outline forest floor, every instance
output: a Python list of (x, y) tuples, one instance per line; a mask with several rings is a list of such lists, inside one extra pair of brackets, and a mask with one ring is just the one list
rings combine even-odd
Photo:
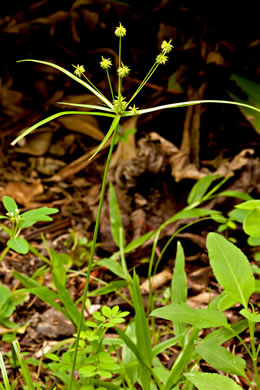
[[(85, 276), (80, 273), (86, 270), (96, 217), (108, 144), (93, 159), (89, 159), (110, 127), (109, 118), (82, 115), (61, 117), (44, 125), (12, 148), (10, 144), (18, 134), (42, 119), (61, 110), (60, 101), (84, 104), (97, 104), (97, 98), (57, 70), (41, 64), (23, 63), (15, 64), (17, 60), (29, 58), (53, 62), (73, 72), (72, 64), (85, 66), (87, 76), (106, 96), (110, 95), (104, 72), (99, 65), (102, 54), (118, 63), (118, 42), (113, 33), (119, 21), (128, 29), (122, 48), (122, 59), (132, 70), (123, 85), (123, 95), (128, 99), (141, 81), (160, 50), (161, 41), (172, 39), (175, 48), (169, 56), (169, 62), (158, 69), (158, 73), (149, 81), (135, 103), (141, 108), (189, 100), (213, 99), (230, 100), (233, 92), (246, 101), (245, 94), (231, 76), (235, 74), (258, 83), (260, 75), (257, 58), (260, 42), (257, 38), (253, 12), (249, 14), (238, 5), (227, 8), (224, 16), (220, 10), (196, 7), (173, 6), (170, 1), (153, 3), (148, 10), (139, 4), (131, 5), (111, 1), (66, 1), (62, 10), (51, 0), (43, 2), (27, 2), (27, 8), (6, 8), (0, 16), (0, 39), (5, 57), (0, 69), (1, 92), (0, 196), (12, 196), (22, 211), (45, 206), (59, 208), (59, 213), (54, 215), (51, 223), (39, 223), (25, 231), (23, 237), (43, 256), (49, 255), (41, 236), (58, 253), (66, 253), (71, 261), (67, 287), (74, 301), (83, 295)], [(220, 190), (241, 191), (259, 200), (260, 188), (259, 136), (253, 116), (245, 115), (236, 107), (220, 104), (212, 105), (208, 104), (168, 110), (133, 117), (122, 122), (119, 140), (112, 157), (108, 181), (113, 182), (128, 243), (157, 228), (187, 205), (188, 196), (195, 182), (206, 175), (229, 178)], [(32, 295), (17, 307), (10, 319), (19, 325), (18, 339), (22, 351), (37, 359), (41, 359), (43, 347), (73, 336), (75, 328), (56, 311), (38, 298)], [(206, 243), (207, 233), (218, 230), (219, 224), (211, 220), (202, 222), (184, 230), (175, 237), (182, 242), (185, 254), (189, 305), (195, 308), (205, 308), (210, 299), (221, 291), (209, 265)], [(106, 269), (97, 265), (98, 260), (111, 257), (117, 250), (110, 229), (109, 195), (106, 191), (93, 270), (90, 281), (90, 292), (103, 286), (100, 280), (110, 283), (117, 277)], [(40, 257), (30, 252), (23, 256), (10, 250), (0, 265), (0, 282), (12, 291), (22, 287), (12, 274), (13, 270), (32, 276), (44, 263)], [(157, 270), (158, 282), (154, 287), (157, 306), (167, 301), (175, 261), (176, 238), (166, 252)], [(148, 243), (127, 255), (128, 270), (138, 272), (146, 303), (145, 283), (152, 243)], [(240, 223), (234, 228), (227, 227), (223, 234), (235, 242), (253, 264), (260, 247), (249, 246)], [(242, 200), (220, 196), (203, 204), (204, 208), (220, 210), (225, 216)], [(123, 310), (130, 309), (116, 293), (91, 298), (91, 307), (96, 308), (118, 304)], [(169, 238), (180, 228), (191, 221), (186, 219), (168, 225), (161, 234), (157, 249), (157, 256)], [(244, 347), (238, 342), (230, 341), (229, 348), (248, 361)], [(169, 369), (177, 357), (178, 349), (172, 349), (168, 355), (160, 358)], [(50, 271), (41, 276), (41, 284), (53, 288)], [(229, 322), (239, 319), (238, 306), (229, 311)], [(7, 238), (7, 233), (0, 228), (0, 246), (3, 251)], [(240, 30), (241, 19), (245, 25), (250, 17), (251, 31)], [(2, 353), (10, 351), (10, 343), (2, 341), (0, 349)], [(112, 85), (117, 86), (116, 72), (111, 72)], [(10, 330), (0, 325), (1, 335), (10, 334)], [(242, 388), (249, 388), (241, 377), (238, 382)], [(242, 334), (243, 341), (248, 342), (248, 330)], [(222, 19), (217, 23), (212, 15), (213, 11)], [(252, 296), (252, 303), (257, 302), (256, 294)], [(6, 211), (0, 204), (2, 215)], [(16, 374), (8, 367), (11, 376)], [(207, 369), (205, 362), (201, 368)]]

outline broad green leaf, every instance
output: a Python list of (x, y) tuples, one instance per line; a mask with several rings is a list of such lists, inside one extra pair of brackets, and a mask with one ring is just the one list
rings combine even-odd
[(187, 202), (189, 205), (193, 203), (197, 202), (201, 200), (205, 194), (207, 190), (210, 186), (212, 182), (215, 178), (215, 176), (211, 175), (207, 175), (198, 180), (194, 185), (188, 196)]
[[(119, 248), (120, 246), (120, 229), (121, 227), (124, 233), (124, 231), (119, 208), (115, 191), (113, 184), (109, 181), (109, 199), (110, 219), (110, 224), (112, 236), (115, 243)], [(123, 244), (125, 244), (125, 239), (123, 233)]]
[(105, 267), (110, 271), (116, 275), (123, 279), (125, 279), (125, 274), (121, 265), (119, 262), (111, 258), (107, 258), (109, 259), (103, 259), (99, 261), (98, 260), (98, 264)]
[(258, 207), (260, 207), (260, 200), (248, 200), (248, 201), (241, 203), (235, 206), (236, 208), (241, 209), (248, 210), (252, 210)]
[(195, 385), (198, 389), (199, 390), (241, 390), (241, 387), (236, 384), (233, 380), (225, 376), (211, 373), (193, 372), (194, 373), (190, 373), (184, 374), (185, 377)]
[(256, 238), (260, 237), (260, 207), (257, 207), (257, 208), (250, 211), (247, 215), (243, 223), (243, 228), (245, 232), (245, 233), (254, 238)]
[[(179, 304), (182, 303), (186, 303), (187, 297), (187, 284), (185, 268), (185, 260), (183, 248), (180, 242), (178, 240), (177, 245), (177, 250), (175, 262), (173, 275), (171, 283), (171, 302)], [(179, 322), (173, 322), (175, 334), (177, 336), (184, 333), (186, 324)]]
[(248, 324), (247, 320), (241, 320), (231, 325), (230, 329), (226, 328), (222, 328), (215, 330), (207, 335), (204, 339), (205, 342), (211, 342), (219, 345), (233, 338), (235, 334), (239, 334), (243, 332), (244, 330), (248, 328)]
[[(230, 96), (231, 95), (235, 102), (246, 103), (254, 106), (258, 108), (260, 107), (260, 97), (259, 88), (260, 84), (236, 74), (231, 74), (231, 80), (236, 82), (236, 83), (240, 88), (243, 92), (247, 94), (247, 99), (245, 100), (233, 92), (229, 91)], [(240, 110), (245, 117), (256, 130), (260, 133), (260, 115), (256, 113), (252, 113), (252, 110), (246, 107), (240, 106)]]
[(16, 252), (20, 254), (24, 254), (28, 253), (29, 249), (29, 247), (28, 242), (24, 239), (20, 237), (15, 237), (17, 238), (10, 239), (8, 240), (7, 245), (7, 246)]
[(218, 283), (222, 286), (231, 297), (242, 304), (246, 309), (249, 298), (254, 291), (255, 287), (255, 282), (249, 261), (240, 249), (220, 235), (215, 233), (209, 233), (207, 237), (207, 246), (209, 254), (210, 263)]
[(154, 310), (150, 315), (169, 320), (176, 323), (179, 322), (183, 323), (184, 322), (190, 324), (199, 329), (206, 328), (223, 326), (227, 326), (227, 319), (223, 313), (208, 309), (194, 309), (183, 303), (180, 304), (174, 303)]
[(8, 212), (9, 213), (13, 213), (17, 212), (18, 208), (17, 204), (16, 203), (11, 197), (7, 196), (3, 196), (2, 201), (3, 204), (5, 208)]
[(240, 312), (241, 316), (242, 315), (250, 321), (255, 322), (260, 322), (260, 313), (256, 312), (250, 312), (247, 310), (246, 309), (242, 309)]
[(228, 213), (228, 214), (231, 219), (238, 222), (243, 223), (244, 220), (246, 216), (249, 212), (249, 210), (235, 209)]
[[(253, 246), (260, 246), (260, 237), (249, 237), (247, 241), (248, 245)], [(257, 260), (256, 256), (255, 259), (256, 260)]]
[(217, 370), (220, 370), (226, 373), (232, 374), (245, 377), (245, 370), (246, 364), (245, 360), (238, 356), (234, 355), (225, 348), (214, 343), (204, 341), (197, 345), (195, 349), (204, 360)]
[(0, 302), (0, 306), (2, 306), (5, 300), (9, 298), (7, 297), (10, 297), (11, 293), (9, 289), (1, 283), (0, 284), (0, 295), (1, 299)]

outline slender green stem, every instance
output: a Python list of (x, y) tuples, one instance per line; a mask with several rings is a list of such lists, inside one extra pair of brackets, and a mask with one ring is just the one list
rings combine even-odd
[[(118, 100), (120, 104), (121, 93), (121, 89), (122, 79), (120, 76), (120, 75), (118, 75)], [(118, 65), (120, 68), (121, 64), (121, 35), (119, 38), (119, 63)]]
[(97, 238), (99, 229), (100, 220), (106, 185), (107, 176), (112, 155), (113, 149), (115, 143), (120, 116), (116, 116), (112, 122), (111, 127), (116, 123), (116, 127), (114, 131), (106, 162), (102, 184), (99, 203), (94, 232), (91, 249), (89, 260), (88, 269), (86, 277), (85, 286), (82, 301), (80, 319), (78, 326), (77, 332), (77, 336), (75, 342), (71, 374), (69, 386), (68, 390), (72, 390), (72, 387), (77, 356), (78, 347), (80, 338), (80, 333), (82, 328), (84, 317), (84, 313), (85, 305), (87, 297), (89, 281), (95, 251)]
[(106, 72), (109, 85), (111, 93), (112, 99), (114, 102), (114, 95), (112, 86), (110, 77), (108, 69), (106, 69)]
[(153, 65), (141, 83), (136, 90), (127, 104), (126, 108), (130, 103), (136, 96), (144, 86), (145, 85), (152, 75), (156, 70), (159, 65), (158, 63), (154, 63)]
[(258, 373), (257, 362), (257, 351), (256, 349), (254, 335), (255, 323), (249, 320), (248, 319), (250, 333), (251, 345), (252, 355), (252, 359), (255, 375), (255, 379), (257, 387), (258, 390), (260, 390), (260, 382)]
[(8, 252), (9, 251), (9, 247), (7, 246), (3, 251), (0, 257), (0, 263), (2, 261), (5, 256)]

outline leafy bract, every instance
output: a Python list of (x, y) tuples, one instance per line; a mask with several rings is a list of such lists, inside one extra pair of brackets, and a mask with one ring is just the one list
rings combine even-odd
[(207, 245), (211, 266), (218, 282), (234, 300), (240, 303), (246, 308), (248, 303), (249, 298), (254, 291), (255, 287), (255, 282), (250, 264), (246, 256), (242, 253), (240, 249), (220, 235), (215, 233), (209, 233), (207, 237)]
[(11, 197), (7, 196), (3, 196), (2, 201), (3, 204), (5, 208), (8, 212), (9, 213), (13, 213), (17, 212), (18, 208), (17, 204), (16, 203)]
[(169, 320), (175, 323), (179, 322), (181, 323), (185, 322), (192, 325), (197, 328), (206, 328), (223, 326), (227, 326), (227, 320), (224, 314), (210, 309), (194, 309), (190, 307), (185, 303), (174, 303), (169, 305), (153, 310), (150, 315)]

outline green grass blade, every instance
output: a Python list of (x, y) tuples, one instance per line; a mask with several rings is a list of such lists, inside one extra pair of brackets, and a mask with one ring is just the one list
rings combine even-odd
[(105, 107), (96, 105), (83, 104), (77, 103), (61, 102), (57, 102), (57, 104), (59, 104), (64, 105), (77, 107), (84, 108), (96, 109), (102, 111), (110, 112), (111, 114), (111, 110), (113, 112), (110, 108)]
[(26, 383), (27, 387), (28, 390), (35, 390), (31, 376), (27, 365), (25, 360), (20, 352), (18, 342), (13, 342), (12, 344), (15, 351), (16, 355), (21, 367), (22, 374)]
[[(146, 109), (141, 110), (137, 110), (139, 115), (148, 113), (164, 109), (174, 108), (190, 106), (200, 104), (206, 104), (210, 103), (221, 104), (226, 104), (235, 105), (241, 107), (245, 107), (255, 111), (260, 112), (260, 109), (247, 104), (232, 101), (218, 100), (197, 100), (195, 101), (189, 101), (177, 103), (169, 104), (164, 105)], [(126, 112), (121, 116), (132, 116), (134, 115), (130, 112)]]
[(3, 388), (6, 390), (11, 390), (11, 387), (9, 382), (7, 373), (4, 361), (2, 355), (1, 351), (0, 353), (0, 367), (1, 371), (4, 384), (5, 387)]
[[(180, 242), (178, 240), (177, 246), (177, 250), (175, 263), (173, 275), (171, 285), (171, 303), (186, 303), (187, 297), (187, 284), (185, 268), (185, 260), (183, 248)], [(183, 323), (173, 322), (174, 330), (176, 337), (184, 333), (186, 325), (184, 321)], [(182, 346), (185, 340), (181, 340), (181, 344)]]
[(187, 201), (188, 205), (200, 201), (203, 197), (208, 189), (215, 178), (217, 176), (211, 175), (207, 175), (198, 180), (194, 185), (191, 190), (188, 196)]
[(101, 150), (104, 145), (108, 140), (114, 131), (116, 131), (117, 126), (120, 120), (120, 116), (115, 116), (113, 121), (110, 127), (110, 128), (102, 141), (98, 147), (96, 151), (89, 159), (90, 160), (94, 158), (97, 153)]
[(13, 141), (12, 141), (11, 145), (14, 146), (16, 143), (29, 134), (34, 130), (47, 123), (55, 119), (64, 115), (93, 115), (100, 116), (115, 117), (115, 115), (111, 114), (100, 113), (86, 112), (70, 111), (67, 111), (63, 112), (57, 113), (46, 118), (38, 122), (29, 128), (25, 131)]
[(109, 107), (113, 110), (113, 106), (111, 102), (95, 89), (83, 80), (67, 70), (60, 66), (49, 62), (37, 60), (29, 59), (24, 59), (16, 62), (33, 62), (40, 63), (45, 65), (50, 66), (62, 72), (77, 82), (82, 85), (89, 90), (101, 100)]
[(178, 381), (183, 371), (188, 363), (190, 363), (192, 353), (194, 352), (194, 342), (197, 338), (199, 334), (200, 331), (197, 329), (193, 329), (189, 335), (189, 339), (187, 343), (178, 356), (176, 360), (171, 369), (170, 375), (167, 381), (165, 388), (165, 390), (170, 390), (174, 384)]
[(247, 258), (240, 249), (220, 235), (216, 233), (209, 233), (207, 237), (207, 246), (209, 254), (210, 263), (218, 283), (225, 289), (227, 293), (246, 308), (248, 303), (249, 298), (255, 289), (255, 281), (251, 267)]

